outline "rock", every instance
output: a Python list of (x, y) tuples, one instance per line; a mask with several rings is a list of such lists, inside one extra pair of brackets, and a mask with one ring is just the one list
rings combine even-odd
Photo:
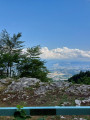
[(62, 102), (64, 103), (60, 105), (64, 106), (68, 106), (66, 105), (70, 106), (71, 103), (69, 102)]
[(61, 120), (62, 119), (65, 119), (65, 117), (60, 115)]
[(22, 77), (24, 78), (20, 78), (19, 81), (25, 85), (29, 84), (29, 86), (35, 85), (37, 82), (40, 82), (40, 80), (36, 78), (30, 78)]
[(64, 91), (66, 91), (66, 93), (76, 95), (86, 96), (90, 96), (90, 85), (75, 85), (77, 84), (73, 85)]
[(74, 120), (78, 120), (78, 118), (74, 118)]
[(90, 96), (89, 98), (85, 98), (87, 99), (81, 101), (81, 103), (86, 104), (86, 103), (90, 103)]
[(85, 120), (87, 119), (81, 118), (78, 120)]
[(81, 118), (74, 118), (74, 120), (85, 120), (87, 119)]
[(0, 82), (0, 88), (3, 87), (3, 86)]
[(47, 90), (47, 86), (40, 86), (35, 92), (34, 90), (34, 94), (39, 95), (43, 94), (44, 95), (45, 94)]
[(10, 82), (11, 80), (12, 82), (12, 78), (6, 78), (4, 79), (0, 79), (0, 81), (2, 84), (6, 84)]
[(25, 88), (35, 85), (35, 84), (40, 82), (40, 80), (35, 78), (28, 78), (25, 77), (18, 79), (17, 83), (16, 81), (12, 81), (12, 82), (7, 88), (5, 91), (6, 94), (8, 91), (13, 91), (11, 92), (15, 91), (13, 92), (17, 91), (21, 91)]
[(50, 85), (57, 88), (60, 88), (65, 87), (63, 88), (67, 87), (66, 88), (70, 86), (71, 84), (72, 83), (61, 81), (58, 81), (54, 82)]
[(80, 106), (81, 104), (81, 100), (75, 100), (75, 102), (76, 106)]
[(8, 98), (3, 98), (3, 101), (6, 101), (7, 99)]
[(43, 95), (49, 90), (53, 90), (57, 88), (61, 90), (62, 89), (69, 87), (70, 84), (72, 84), (67, 82), (61, 81), (55, 81), (57, 82), (53, 82), (49, 84), (47, 83), (45, 83), (39, 87), (39, 88), (34, 91), (34, 92), (36, 95), (40, 95), (43, 94)]
[[(8, 86), (4, 86), (8, 88), (4, 89), (3, 93), (11, 92), (20, 91), (24, 91), (25, 88), (31, 87), (33, 86), (34, 93), (35, 95), (39, 95), (43, 94), (44, 95), (47, 91), (52, 90), (54, 91), (55, 89), (64, 90), (67, 94), (80, 95), (86, 96), (90, 96), (90, 85), (79, 85), (75, 84), (73, 85), (72, 83), (68, 82), (61, 81), (57, 81), (49, 83), (44, 82), (46, 83), (39, 81), (41, 80), (34, 78), (30, 78), (24, 77), (19, 79), (16, 81), (15, 81), (10, 78), (4, 79), (0, 79), (0, 86), (2, 86), (4, 84)], [(5, 84), (8, 83), (10, 84)]]

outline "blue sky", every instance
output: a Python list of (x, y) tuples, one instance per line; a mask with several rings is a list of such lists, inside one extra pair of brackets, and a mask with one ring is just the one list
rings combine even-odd
[(0, 0), (0, 31), (1, 33), (2, 29), (6, 29), (11, 35), (14, 33), (22, 32), (22, 36), (21, 40), (25, 41), (25, 43), (24, 43), (26, 47), (29, 47), (37, 45), (41, 45), (41, 47), (47, 47), (49, 50), (54, 49), (66, 47), (70, 49), (77, 49), (86, 51), (90, 51), (90, 0)]

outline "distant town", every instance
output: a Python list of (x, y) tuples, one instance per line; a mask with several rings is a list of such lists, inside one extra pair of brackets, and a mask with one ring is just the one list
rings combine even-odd
[(77, 74), (81, 71), (85, 71), (90, 70), (90, 62), (63, 62), (53, 63), (52, 61), (52, 65), (49, 66), (49, 62), (48, 64), (49, 68), (48, 66), (50, 73), (48, 75), (49, 78), (51, 78), (56, 81), (61, 80), (69, 80), (67, 79), (71, 77), (76, 74)]

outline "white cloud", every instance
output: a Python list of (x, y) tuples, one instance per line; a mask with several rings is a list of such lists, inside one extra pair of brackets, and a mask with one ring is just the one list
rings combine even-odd
[(25, 54), (27, 50), (27, 48), (23, 48), (25, 49), (22, 49), (22, 54)]
[(70, 49), (66, 47), (53, 49), (49, 50), (47, 47), (43, 47), (42, 49), (41, 47), (41, 51), (42, 53), (40, 57), (44, 59), (68, 59), (83, 60), (89, 60), (90, 62), (90, 51), (86, 51), (78, 49)]

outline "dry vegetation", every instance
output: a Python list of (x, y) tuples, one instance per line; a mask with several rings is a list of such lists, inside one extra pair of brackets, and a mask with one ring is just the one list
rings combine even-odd
[[(0, 105), (1, 107), (5, 107), (8, 106), (6, 107), (16, 106), (17, 104), (22, 105), (25, 107), (26, 106), (62, 106), (64, 102), (67, 102), (66, 106), (75, 106), (75, 99), (83, 100), (85, 98), (84, 96), (80, 96), (70, 95), (66, 94), (64, 90), (62, 90), (56, 89), (52, 91), (48, 91), (45, 95), (35, 95), (34, 92), (33, 88), (27, 88), (29, 89), (25, 89), (25, 91), (21, 92), (13, 92), (9, 93), (11, 92), (4, 94), (3, 95), (1, 90), (0, 93)], [(34, 117), (33, 117), (29, 120), (67, 120), (65, 119), (70, 120), (74, 120), (74, 118), (78, 118), (77, 120), (79, 120), (79, 118), (85, 118), (83, 119), (90, 120), (89, 117), (90, 119), (90, 116), (65, 116), (61, 117), (63, 116), (46, 116), (42, 117), (40, 116), (36, 116)], [(13, 117), (0, 117), (0, 120), (13, 120)], [(88, 104), (83, 104), (81, 105), (89, 106), (90, 104), (90, 103), (86, 103)], [(26, 94), (28, 97), (25, 96), (24, 98), (24, 94)], [(5, 98), (8, 98), (6, 101)], [(11, 95), (10, 96), (10, 97), (7, 96)], [(64, 118), (62, 117), (66, 117)]]

